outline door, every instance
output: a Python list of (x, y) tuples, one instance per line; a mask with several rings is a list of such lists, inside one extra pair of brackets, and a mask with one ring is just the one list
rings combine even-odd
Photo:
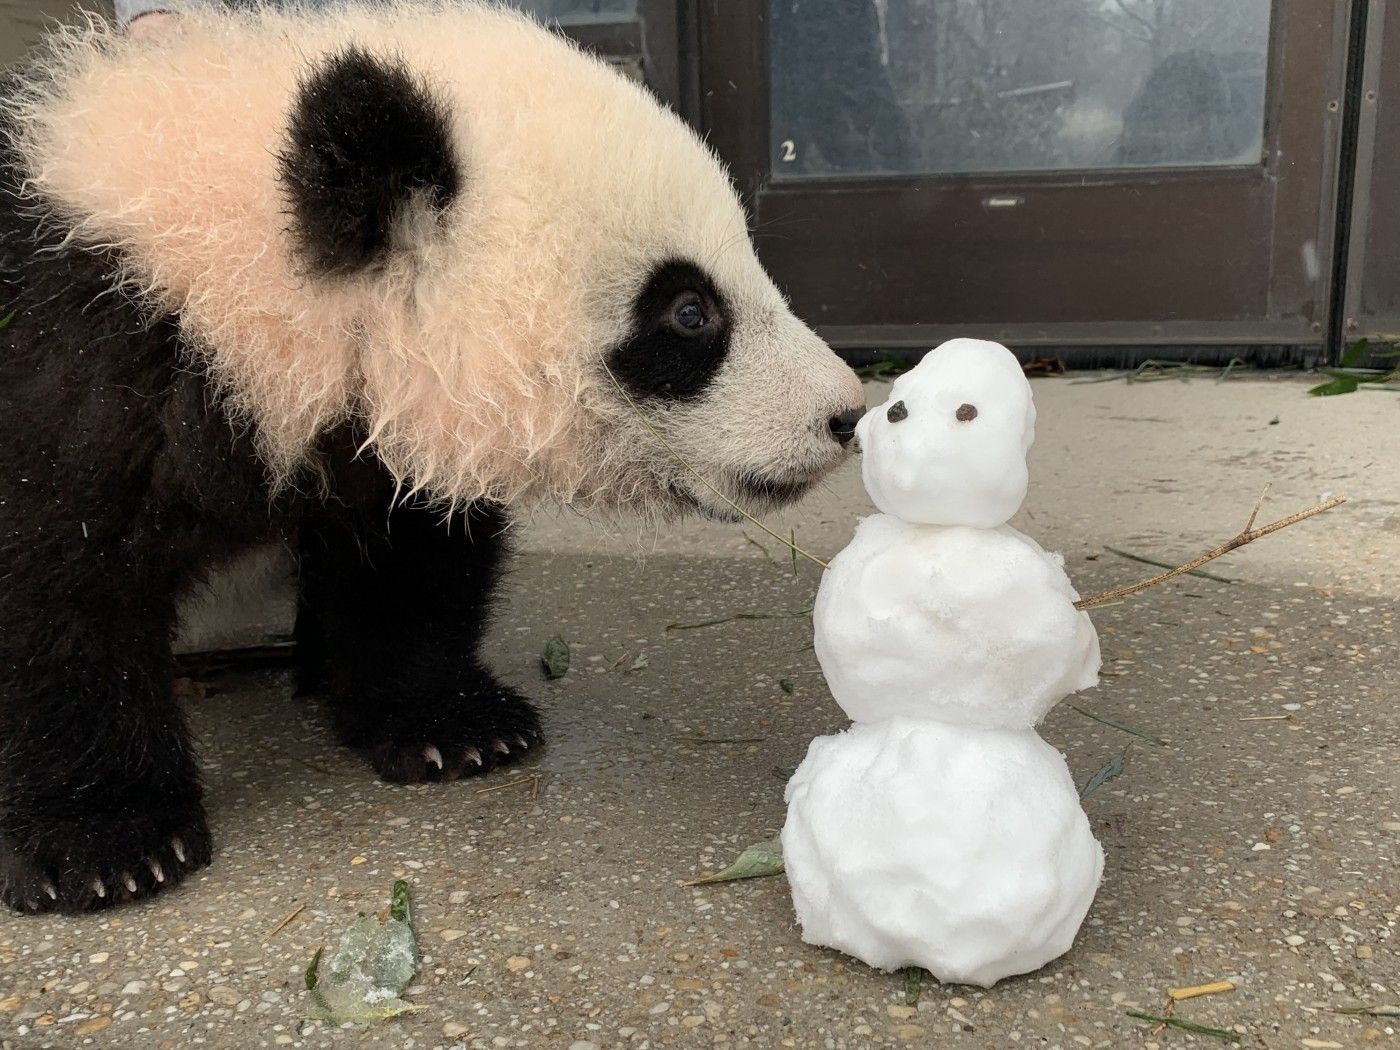
[(1370, 0), (1367, 20), (1364, 71), (1359, 87), (1359, 118), (1344, 317), (1344, 335), (1348, 343), (1364, 336), (1374, 343), (1394, 342), (1400, 332), (1400, 252), (1397, 248), (1396, 231), (1400, 229), (1400, 4), (1393, 0)]
[(1024, 346), (1053, 347), (1068, 358), (1155, 347), (1269, 351), (1273, 361), (1317, 354), (1327, 330), (1339, 133), (1349, 22), (1343, 0), (701, 0), (701, 122), (749, 195), (762, 256), (799, 311), (838, 346), (926, 348), (952, 333), (981, 335)]

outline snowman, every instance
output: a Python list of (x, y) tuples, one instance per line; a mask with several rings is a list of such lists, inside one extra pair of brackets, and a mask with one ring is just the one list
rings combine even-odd
[(1097, 635), (1063, 569), (1063, 561), (1007, 524), (1024, 500), (1035, 416), (1030, 386), (1013, 354), (998, 344), (959, 338), (937, 348), (894, 384), (888, 403), (867, 413), (857, 428), (864, 483), (880, 513), (864, 519), (822, 579), (814, 611), (815, 651), (834, 697), (855, 724), (845, 733), (817, 738), (789, 783), (782, 847), (796, 913), (806, 942), (841, 950), (879, 969), (923, 966), (944, 982), (990, 986), (1002, 978), (1035, 970), (1068, 950), (1096, 892), (1104, 865), (1064, 759), (1033, 728), (1061, 698), (1096, 684), (1100, 658)]

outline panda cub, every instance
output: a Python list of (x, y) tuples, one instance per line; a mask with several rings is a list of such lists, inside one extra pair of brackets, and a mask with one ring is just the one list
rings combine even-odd
[(510, 762), (541, 741), (536, 710), (483, 664), (477, 650), (503, 563), (509, 508), (538, 500), (663, 517), (689, 511), (726, 519), (731, 510), (679, 464), (667, 444), (734, 500), (761, 509), (793, 501), (842, 460), (864, 401), (855, 375), (795, 316), (756, 259), (742, 209), (720, 164), (691, 131), (638, 87), (523, 16), (473, 2), (438, 6), (374, 5), (317, 12), (188, 13), (158, 44), (132, 44), (100, 20), (56, 32), (31, 68), (0, 85), (0, 318), (0, 540), (0, 896), (14, 909), (80, 911), (149, 896), (209, 862), (211, 846), (188, 731), (171, 694), (171, 640), (180, 601), (214, 569), (252, 546), (285, 542), (300, 558), (299, 674), (321, 693), (338, 736), (388, 781), (454, 780)]

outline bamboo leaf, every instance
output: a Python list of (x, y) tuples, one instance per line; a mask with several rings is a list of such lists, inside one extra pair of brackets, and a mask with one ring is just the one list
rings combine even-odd
[(571, 652), (567, 643), (559, 635), (549, 639), (544, 648), (541, 657), (541, 663), (546, 679), (551, 680), (556, 680), (565, 676), (569, 669)]
[(1182, 1030), (1202, 1035), (1207, 1035), (1227, 1042), (1238, 1043), (1242, 1042), (1240, 1034), (1225, 1030), (1196, 1024), (1173, 1017), (1168, 1017), (1143, 1013), (1135, 1011), (1125, 1011), (1127, 1015), (1136, 1019), (1162, 1024)]
[(777, 619), (793, 619), (809, 617), (812, 613), (812, 608), (800, 610), (781, 610), (766, 612), (739, 613), (719, 618), (697, 622), (668, 624), (664, 630), (669, 631), (693, 630), (738, 621), (749, 621)]
[(1093, 720), (1148, 741), (1158, 746), (1168, 746), (1166, 741), (1148, 733), (1106, 716), (1092, 712), (1074, 705), (1069, 705), (1072, 709)]
[(1359, 387), (1359, 383), (1353, 378), (1347, 377), (1333, 379), (1327, 383), (1316, 386), (1310, 389), (1308, 393), (1314, 396), (1335, 396), (1355, 392)]
[(711, 884), (778, 875), (785, 871), (780, 840), (774, 839), (746, 848), (731, 865), (719, 872), (689, 881), (684, 885), (691, 886)]
[(317, 950), (304, 974), (311, 999), (310, 1018), (338, 1025), (347, 1022), (365, 1024), (419, 1009), (399, 997), (417, 973), (420, 957), (411, 922), (408, 882), (399, 879), (393, 885), (387, 919), (361, 912), (344, 933), (333, 956), (323, 964), (324, 947)]
[(921, 997), (924, 971), (921, 967), (907, 967), (902, 970), (902, 984), (904, 1001), (906, 1006), (917, 1006)]
[(1118, 755), (1091, 777), (1080, 792), (1080, 800), (1086, 798), (1104, 784), (1120, 775), (1124, 769), (1124, 759), (1123, 755)]
[(1377, 1004), (1379, 1005), (1360, 1005), (1348, 1007), (1331, 1008), (1331, 1012), (1345, 1015), (1358, 1016), (1400, 1017), (1400, 1005)]

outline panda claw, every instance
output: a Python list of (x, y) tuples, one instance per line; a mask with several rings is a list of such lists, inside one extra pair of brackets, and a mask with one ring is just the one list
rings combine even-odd
[(483, 759), (479, 750), (474, 747), (468, 747), (464, 753), (464, 760), (472, 763), (479, 767), (483, 765)]
[(153, 876), (158, 883), (164, 883), (166, 877), (162, 865), (154, 859), (149, 859), (147, 864)]
[(530, 745), (527, 739), (523, 736), (519, 734), (515, 734), (512, 738), (513, 742), (522, 749), (528, 750)]
[(187, 859), (184, 845), (180, 838), (176, 837), (171, 840), (170, 845), (172, 852), (180, 864), (185, 864)]
[(444, 762), (442, 754), (436, 746), (428, 745), (423, 750), (423, 756), (426, 761), (440, 770), (444, 769)]
[(50, 880), (45, 880), (42, 885), (43, 890), (51, 900), (58, 900), (58, 895), (57, 890)]
[(136, 893), (138, 888), (136, 881), (130, 873), (123, 872), (122, 877), (123, 882), (129, 893)]
[(97, 898), (101, 899), (105, 899), (107, 895), (106, 886), (100, 878), (93, 878), (89, 884), (90, 888)]
[(510, 750), (504, 741), (497, 739), (493, 741), (492, 748), (493, 752), (503, 755), (510, 755)]

